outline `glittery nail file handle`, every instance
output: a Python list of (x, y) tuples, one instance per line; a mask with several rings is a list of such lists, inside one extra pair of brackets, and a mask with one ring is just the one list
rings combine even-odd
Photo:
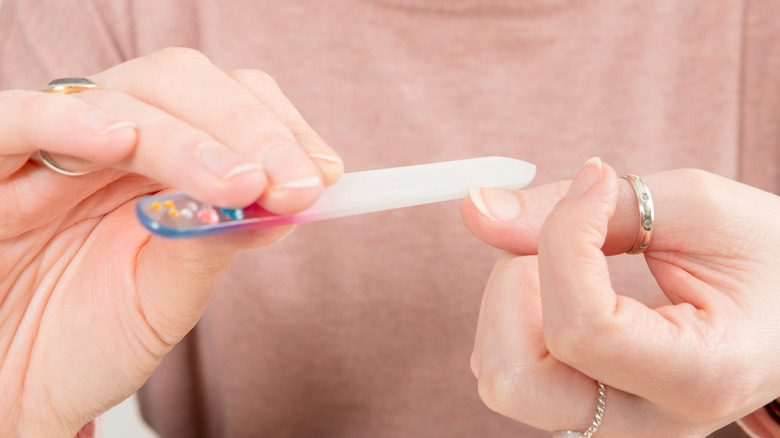
[(515, 189), (524, 187), (532, 181), (536, 169), (534, 165), (520, 160), (503, 157), (483, 157), (471, 159), (348, 173), (344, 174), (339, 182), (323, 190), (321, 197), (308, 209), (293, 215), (275, 215), (254, 204), (242, 209), (225, 209), (201, 203), (184, 194), (146, 197), (139, 202), (137, 211), (140, 220), (151, 232), (167, 237), (194, 237), (255, 227), (315, 221), (457, 199), (464, 197), (472, 186)]

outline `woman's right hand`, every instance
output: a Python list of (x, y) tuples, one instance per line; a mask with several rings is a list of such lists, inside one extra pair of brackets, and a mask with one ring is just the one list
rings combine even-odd
[[(68, 95), (18, 90), (0, 91), (0, 270), (0, 381), (5, 394), (0, 400), (0, 436), (72, 436), (82, 425), (138, 389), (170, 348), (190, 330), (205, 309), (210, 292), (236, 250), (271, 243), (289, 232), (289, 227), (254, 230), (239, 234), (188, 240), (168, 240), (151, 236), (135, 220), (134, 203), (139, 197), (175, 187), (204, 202), (227, 207), (241, 207), (257, 200), (265, 209), (282, 214), (296, 213), (313, 203), (324, 186), (337, 181), (343, 171), (343, 163), (330, 147), (313, 131), (266, 73), (250, 70), (223, 72), (197, 51), (186, 49), (168, 49), (122, 64), (90, 77), (102, 88)], [(79, 177), (60, 175), (30, 160), (43, 149), (65, 168), (91, 172)]]

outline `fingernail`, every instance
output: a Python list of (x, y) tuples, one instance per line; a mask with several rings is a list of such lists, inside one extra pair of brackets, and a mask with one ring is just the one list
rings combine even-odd
[(336, 183), (344, 173), (344, 164), (340, 157), (334, 155), (321, 153), (309, 153), (308, 155), (319, 169), (325, 186), (329, 186)]
[(571, 184), (567, 196), (577, 196), (582, 194), (588, 190), (591, 186), (599, 180), (601, 176), (602, 163), (599, 157), (592, 157), (586, 161)]
[(301, 178), (280, 183), (273, 184), (273, 187), (277, 189), (291, 189), (310, 188), (315, 187), (321, 184), (321, 179), (317, 176), (310, 176)]
[(253, 171), (263, 171), (263, 167), (258, 164), (254, 163), (244, 163), (246, 164), (241, 164), (231, 169), (221, 177), (224, 179), (229, 179), (235, 176), (246, 172)]
[(486, 217), (491, 220), (497, 222), (506, 222), (518, 218), (522, 213), (522, 208), (516, 195), (510, 191), (498, 189), (491, 189), (476, 187), (471, 187), (469, 194), (471, 199), (476, 208)]
[(246, 161), (223, 145), (213, 142), (207, 142), (198, 146), (198, 157), (201, 163), (209, 170), (218, 176), (226, 180), (243, 173), (253, 171), (264, 171), (260, 164)]
[(338, 164), (343, 165), (343, 160), (338, 156), (319, 153), (311, 153), (308, 154), (310, 158), (325, 161), (329, 163)]
[(97, 133), (101, 135), (104, 135), (112, 131), (124, 128), (136, 128), (136, 124), (130, 121), (122, 120), (98, 110), (87, 113), (84, 117), (84, 122)]
[(294, 189), (311, 188), (323, 185), (319, 172), (302, 151), (296, 147), (288, 146), (277, 146), (267, 151), (263, 157), (263, 166), (269, 177), (272, 187), (276, 189)]
[(339, 156), (332, 152), (331, 148), (326, 144), (322, 138), (314, 134), (309, 133), (296, 135), (296, 139), (299, 144), (308, 157), (314, 160), (322, 161), (329, 165), (337, 164), (343, 166), (343, 161)]

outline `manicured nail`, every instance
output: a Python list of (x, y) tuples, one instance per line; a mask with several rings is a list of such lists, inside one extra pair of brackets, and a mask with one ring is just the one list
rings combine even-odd
[(309, 157), (313, 159), (322, 160), (330, 163), (343, 165), (343, 160), (338, 156), (319, 153), (309, 153)]
[(329, 186), (335, 183), (340, 179), (344, 172), (344, 164), (342, 159), (334, 154), (322, 153), (308, 153), (308, 155), (312, 160), (319, 170), (322, 176), (323, 182), (325, 186)]
[(131, 128), (135, 129), (137, 125), (131, 121), (122, 120), (98, 110), (91, 111), (84, 116), (84, 122), (97, 133), (101, 135), (104, 135), (112, 131), (124, 128)]
[(231, 169), (221, 177), (224, 179), (229, 179), (235, 176), (246, 172), (255, 171), (263, 171), (263, 167), (256, 163), (244, 163), (246, 164), (241, 164)]
[(602, 162), (599, 157), (592, 157), (586, 161), (571, 184), (567, 196), (577, 196), (582, 194), (588, 190), (591, 186), (599, 180), (601, 176)]
[(309, 188), (316, 187), (322, 184), (321, 179), (317, 176), (311, 176), (293, 180), (275, 184), (272, 186), (277, 189), (294, 189)]
[(515, 194), (507, 190), (472, 187), (469, 193), (471, 199), (476, 208), (488, 219), (497, 222), (506, 222), (520, 217), (522, 213), (522, 208), (518, 199)]
[(252, 171), (264, 171), (260, 164), (244, 160), (237, 154), (231, 151), (226, 147), (220, 144), (213, 142), (207, 142), (198, 146), (198, 157), (202, 164), (209, 170), (218, 176), (224, 179), (229, 179), (239, 174)]
[(263, 164), (273, 188), (278, 189), (297, 189), (312, 188), (323, 185), (319, 172), (307, 157), (299, 148), (285, 145), (275, 147), (267, 151), (263, 157)]

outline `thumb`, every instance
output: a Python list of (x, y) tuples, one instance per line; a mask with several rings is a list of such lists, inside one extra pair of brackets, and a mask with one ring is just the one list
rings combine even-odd
[[(540, 232), (539, 254), (540, 266), (540, 277), (546, 281), (542, 285), (545, 326), (555, 326), (559, 319), (566, 318), (566, 325), (587, 325), (614, 312), (616, 296), (610, 282), (606, 258), (601, 249), (607, 236), (607, 224), (615, 209), (617, 197), (617, 179), (613, 169), (595, 157), (586, 162), (571, 185), (568, 193), (556, 206), (547, 218)], [(565, 291), (565, 298), (559, 293), (548, 293), (552, 290), (562, 290), (567, 287), (574, 288)], [(547, 315), (548, 310), (553, 314)]]
[(667, 381), (657, 377), (658, 371), (666, 369), (670, 358), (685, 358), (691, 344), (675, 338), (675, 318), (664, 319), (664, 313), (655, 311), (631, 298), (618, 295), (612, 287), (606, 258), (601, 249), (607, 237), (607, 225), (615, 210), (618, 198), (618, 184), (620, 180), (613, 169), (596, 158), (587, 161), (573, 182), (568, 193), (555, 207), (540, 230), (539, 249), (539, 268), (545, 342), (552, 355), (589, 376), (631, 393), (650, 396), (656, 400), (680, 382), (677, 374), (671, 373)]
[(168, 239), (152, 236), (139, 255), (136, 277), (139, 305), (148, 323), (154, 330), (159, 338), (168, 345), (172, 345), (181, 340), (195, 324), (205, 310), (212, 290), (235, 254), (237, 250), (269, 244), (279, 240), (292, 231), (293, 225), (268, 228), (260, 228), (232, 234), (211, 236), (197, 239)]

